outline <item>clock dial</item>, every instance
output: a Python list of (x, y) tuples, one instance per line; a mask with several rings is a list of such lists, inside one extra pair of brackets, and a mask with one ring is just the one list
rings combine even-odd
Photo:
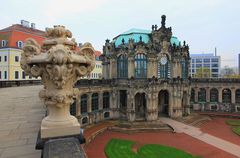
[(160, 58), (160, 62), (163, 66), (164, 65), (167, 63), (167, 57), (165, 56)]

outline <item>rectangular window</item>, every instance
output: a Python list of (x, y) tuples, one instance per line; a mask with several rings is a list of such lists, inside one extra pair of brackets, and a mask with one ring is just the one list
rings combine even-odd
[(196, 64), (196, 66), (197, 68), (202, 67), (202, 64)]
[(218, 59), (216, 58), (214, 58), (210, 61), (214, 62), (218, 62)]
[(1, 55), (0, 57), (0, 63), (1, 61)]
[(218, 72), (218, 69), (212, 69), (212, 72)]
[(1, 70), (0, 72), (0, 79), (2, 79)]
[(4, 56), (4, 61), (7, 62), (7, 56)]
[(19, 62), (19, 56), (15, 56), (15, 62)]
[(208, 59), (203, 59), (204, 62), (210, 62), (210, 61), (209, 57)]
[(4, 79), (7, 79), (7, 71), (4, 71)]
[(210, 64), (204, 64), (204, 67), (210, 67)]
[(201, 63), (202, 61), (202, 59), (196, 59), (197, 64), (198, 63)]
[(212, 64), (212, 67), (218, 67), (218, 64)]
[(22, 79), (25, 79), (25, 73), (26, 72), (22, 71)]
[(19, 72), (17, 71), (15, 71), (15, 79), (19, 79)]

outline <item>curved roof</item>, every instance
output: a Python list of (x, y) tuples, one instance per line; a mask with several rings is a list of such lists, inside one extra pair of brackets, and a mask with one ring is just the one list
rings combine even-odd
[[(116, 47), (117, 47), (122, 44), (122, 39), (124, 39), (125, 43), (128, 44), (129, 39), (133, 39), (135, 43), (140, 41), (140, 36), (142, 37), (142, 41), (147, 44), (150, 39), (149, 34), (150, 36), (151, 32), (150, 30), (146, 30), (142, 29), (133, 28), (119, 35), (114, 38), (113, 37), (113, 42), (114, 42)], [(176, 45), (180, 45), (180, 42), (177, 37), (173, 36), (172, 36), (171, 40), (171, 44), (175, 43)]]

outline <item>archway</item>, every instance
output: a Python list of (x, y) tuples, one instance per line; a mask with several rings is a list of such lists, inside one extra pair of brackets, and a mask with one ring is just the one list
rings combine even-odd
[(146, 106), (146, 102), (145, 93), (137, 93), (135, 96), (135, 109), (136, 119), (143, 118), (145, 118)]
[(222, 92), (222, 102), (225, 103), (231, 103), (231, 90), (226, 88), (227, 89), (223, 89)]
[(167, 90), (161, 90), (158, 95), (158, 114), (159, 116), (163, 114), (166, 115), (170, 114), (169, 113), (168, 111), (169, 107), (169, 94)]

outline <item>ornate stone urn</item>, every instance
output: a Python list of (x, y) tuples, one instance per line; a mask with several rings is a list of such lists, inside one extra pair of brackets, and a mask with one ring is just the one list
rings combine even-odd
[(41, 47), (35, 40), (31, 39), (26, 39), (21, 59), (21, 68), (25, 71), (26, 75), (30, 75), (34, 77), (41, 77), (44, 89), (40, 91), (39, 95), (43, 100), (47, 108), (48, 115), (42, 120), (40, 133), (42, 138), (49, 138), (76, 135), (80, 135), (80, 125), (78, 121), (74, 116), (70, 115), (70, 106), (73, 102), (73, 96), (75, 95), (75, 91), (73, 87), (78, 78), (86, 75), (90, 73), (93, 69), (95, 65), (95, 61), (94, 50), (90, 43), (86, 43), (79, 49), (77, 49), (77, 44), (74, 39), (69, 39), (72, 38), (72, 33), (63, 26), (55, 26), (53, 28), (46, 29), (46, 33), (47, 39), (43, 43)]

